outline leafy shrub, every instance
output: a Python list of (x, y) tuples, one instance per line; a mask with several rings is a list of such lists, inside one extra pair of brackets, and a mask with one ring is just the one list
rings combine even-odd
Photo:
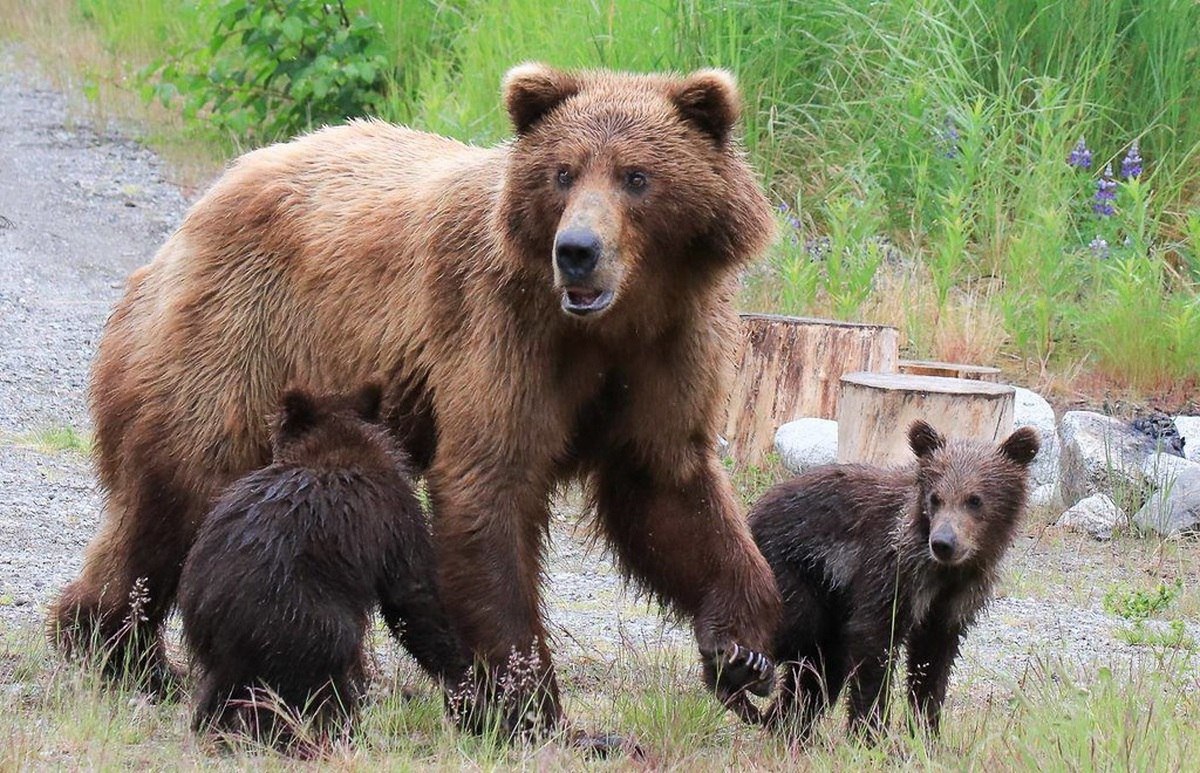
[(151, 89), (165, 104), (180, 99), (186, 117), (204, 116), (218, 130), (255, 144), (288, 136), (310, 127), (376, 112), (383, 98), (389, 67), (381, 26), (365, 13), (349, 14), (343, 1), (331, 3), (320, 0), (220, 0), (213, 10), (214, 30), (207, 44), (198, 50), (179, 50), (153, 70), (159, 76)]

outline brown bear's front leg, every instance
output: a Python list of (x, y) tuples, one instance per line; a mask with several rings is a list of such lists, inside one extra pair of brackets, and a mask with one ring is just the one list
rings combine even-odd
[(944, 701), (952, 667), (959, 651), (963, 630), (959, 625), (928, 622), (912, 631), (908, 644), (908, 660), (907, 669), (909, 697), (914, 719), (924, 722), (931, 733), (938, 732), (941, 707)]
[(527, 467), (497, 463), (473, 466), (460, 465), (461, 456), (450, 454), (436, 461), (428, 476), (444, 606), (467, 647), (476, 654), (476, 671), (473, 683), (451, 689), (451, 707), (461, 725), (476, 732), (495, 728), (506, 734), (537, 734), (555, 727), (562, 715), (545, 629), (541, 619), (538, 587), (544, 535), (548, 524), (548, 484), (531, 483)]
[(713, 451), (693, 446), (677, 469), (666, 470), (639, 460), (632, 446), (612, 451), (597, 471), (595, 489), (598, 513), (609, 538), (627, 571), (638, 579), (659, 598), (692, 618), (707, 681), (724, 703), (745, 718), (745, 689), (761, 695), (769, 692), (774, 667), (764, 654), (769, 652), (780, 612), (780, 601), (772, 573), (753, 542), (735, 502), (730, 484)]

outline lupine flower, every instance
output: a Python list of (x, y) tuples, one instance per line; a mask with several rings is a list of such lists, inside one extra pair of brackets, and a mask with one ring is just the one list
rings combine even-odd
[(1110, 247), (1106, 240), (1097, 235), (1088, 245), (1094, 257), (1100, 260), (1107, 259), (1110, 255)]
[(1140, 176), (1143, 170), (1142, 163), (1142, 159), (1140, 155), (1137, 141), (1135, 140), (1131, 145), (1127, 153), (1121, 163), (1121, 176), (1125, 179), (1132, 179)]
[(1087, 147), (1084, 139), (1082, 136), (1069, 154), (1067, 162), (1071, 166), (1080, 169), (1087, 170), (1091, 168), (1093, 159), (1092, 152)]
[(960, 138), (960, 134), (957, 128), (952, 116), (947, 115), (944, 120), (942, 125), (936, 132), (938, 143), (941, 147), (943, 156), (948, 159), (953, 159), (957, 157), (958, 153), (958, 149), (957, 144)]
[(1115, 200), (1117, 183), (1113, 178), (1113, 172), (1111, 162), (1106, 167), (1102, 176), (1097, 182), (1097, 189), (1094, 196), (1093, 211), (1103, 217), (1112, 216), (1115, 212), (1113, 204)]

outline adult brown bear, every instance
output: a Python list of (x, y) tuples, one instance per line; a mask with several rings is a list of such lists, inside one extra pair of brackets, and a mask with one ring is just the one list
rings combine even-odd
[[(551, 491), (564, 480), (581, 476), (593, 495), (599, 527), (628, 574), (693, 623), (708, 680), (723, 698), (748, 685), (764, 688), (770, 663), (746, 652), (768, 649), (780, 606), (772, 574), (753, 543), (713, 447), (726, 402), (738, 270), (774, 235), (771, 208), (733, 136), (740, 101), (730, 75), (712, 69), (681, 77), (558, 71), (530, 63), (509, 71), (502, 91), (517, 137), (490, 150), (375, 121), (357, 121), (246, 154), (214, 184), (148, 266), (136, 271), (103, 334), (91, 384), (96, 453), (108, 504), (100, 531), (88, 548), (82, 575), (64, 590), (50, 621), (65, 647), (107, 639), (111, 670), (138, 664), (155, 677), (167, 675), (158, 632), (173, 601), (181, 564), (216, 491), (270, 459), (268, 418), (287, 383), (325, 392), (346, 391), (367, 380), (383, 381), (389, 423), (427, 475), (446, 606), (482, 663), (501, 678), (514, 653), (534, 653), (533, 711), (509, 710), (508, 725), (551, 725), (561, 713), (540, 609), (539, 578)], [(148, 594), (139, 616), (128, 615), (134, 583)]]

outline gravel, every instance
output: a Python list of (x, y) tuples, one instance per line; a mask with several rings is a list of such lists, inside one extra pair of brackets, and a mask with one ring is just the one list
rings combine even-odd
[[(84, 546), (98, 524), (100, 497), (86, 456), (74, 451), (37, 450), (32, 439), (37, 431), (66, 427), (88, 432), (85, 395), (88, 369), (103, 324), (130, 271), (147, 261), (183, 215), (187, 203), (154, 154), (119, 133), (69, 121), (64, 98), (15, 68), (12, 57), (0, 51), (0, 222), (0, 628), (37, 626), (53, 593), (78, 572)], [(564, 504), (556, 512), (547, 569), (546, 605), (564, 657), (611, 655), (628, 644), (692, 646), (688, 627), (667, 624), (654, 608), (626, 590), (603, 550), (589, 549), (572, 506)], [(957, 680), (993, 687), (1018, 679), (1036, 657), (1059, 656), (1082, 667), (1137, 661), (1151, 651), (1126, 645), (1113, 634), (1124, 623), (1103, 612), (1096, 597), (1080, 604), (1021, 597), (998, 598), (968, 640)], [(1120, 568), (1094, 565), (1059, 575), (1064, 591), (1092, 582), (1102, 588), (1123, 576)], [(1013, 560), (1045, 566), (1061, 559), (1053, 550), (1039, 550), (1034, 560), (1028, 548)], [(1200, 641), (1200, 628), (1192, 622), (1188, 631)]]

